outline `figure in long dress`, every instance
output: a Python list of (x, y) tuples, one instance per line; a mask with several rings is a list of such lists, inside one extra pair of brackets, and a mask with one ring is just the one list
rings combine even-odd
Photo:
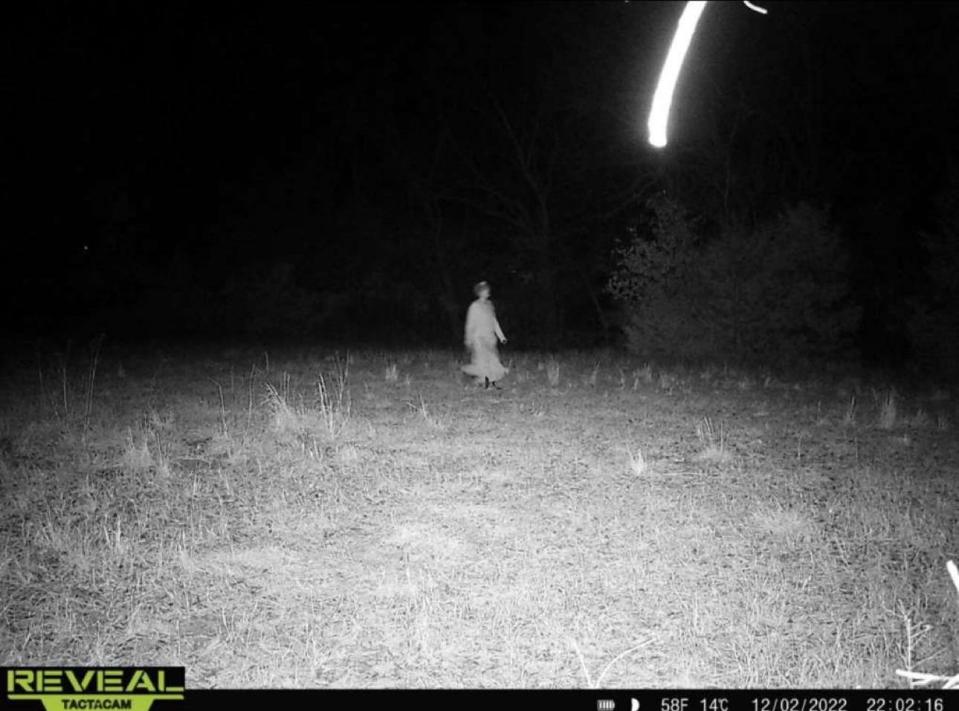
[(508, 373), (508, 369), (503, 366), (499, 359), (497, 348), (497, 342), (505, 344), (507, 340), (496, 318), (494, 306), (489, 299), (491, 286), (483, 280), (474, 286), (474, 293), (477, 298), (472, 302), (468, 310), (466, 319), (464, 343), (471, 353), (471, 362), (461, 368), (463, 372), (475, 378), (477, 383), (484, 382), (487, 389), (491, 385), (498, 388), (496, 383)]

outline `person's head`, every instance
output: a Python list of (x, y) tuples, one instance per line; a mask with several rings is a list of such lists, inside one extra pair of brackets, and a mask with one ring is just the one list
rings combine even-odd
[(484, 281), (479, 281), (474, 287), (474, 294), (479, 298), (489, 298), (490, 294), (490, 286), (488, 282)]

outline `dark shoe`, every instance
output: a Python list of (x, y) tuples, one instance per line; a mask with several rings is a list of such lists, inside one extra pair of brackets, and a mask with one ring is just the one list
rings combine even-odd
[[(490, 381), (488, 377), (486, 377), (485, 380), (485, 384), (484, 389), (489, 389), (490, 385)], [(495, 382), (494, 385), (495, 387)]]

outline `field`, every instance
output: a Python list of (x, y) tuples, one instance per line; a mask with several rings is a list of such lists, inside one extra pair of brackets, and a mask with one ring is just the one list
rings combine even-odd
[(690, 368), (644, 363), (610, 351), (505, 354), (512, 371), (499, 391), (480, 389), (460, 377), (461, 353), (450, 351), (243, 350), (123, 352), (92, 346), (85, 351), (11, 360), (0, 383), (0, 665), (185, 665), (188, 687), (511, 687), (908, 687), (898, 669), (944, 676), (959, 673), (959, 600), (945, 564), (959, 558), (959, 410), (950, 389), (825, 373), (800, 379), (721, 366)]

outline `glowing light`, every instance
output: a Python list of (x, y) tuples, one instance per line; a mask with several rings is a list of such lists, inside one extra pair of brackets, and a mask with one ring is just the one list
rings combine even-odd
[(649, 141), (653, 146), (663, 147), (667, 144), (666, 129), (674, 90), (679, 73), (697, 24), (706, 5), (706, 1), (688, 1), (684, 9), (664, 64), (654, 96), (648, 121)]
[(753, 3), (748, 0), (743, 0), (744, 4), (750, 9), (760, 14), (764, 15), (768, 13), (768, 10)]

